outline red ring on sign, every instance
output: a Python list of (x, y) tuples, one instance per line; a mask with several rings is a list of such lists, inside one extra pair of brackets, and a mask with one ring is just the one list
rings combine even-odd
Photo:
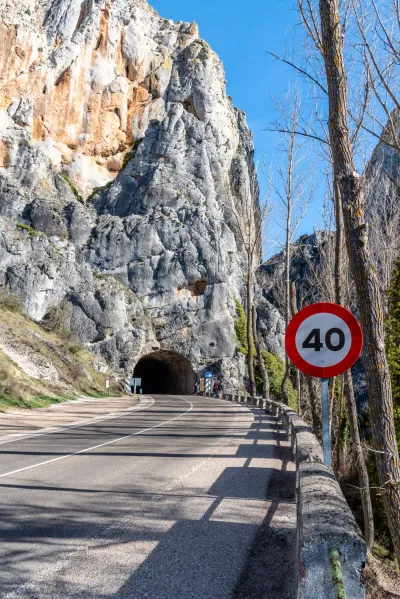
[[(285, 337), (285, 347), (290, 360), (301, 371), (308, 375), (319, 378), (329, 378), (340, 374), (351, 368), (360, 356), (363, 344), (363, 334), (359, 323), (353, 314), (345, 308), (339, 305), (327, 302), (320, 302), (306, 307), (299, 311), (293, 318), (288, 325)], [(328, 367), (320, 367), (312, 365), (303, 359), (297, 349), (295, 339), (297, 331), (303, 321), (309, 317), (319, 313), (329, 313), (335, 315), (343, 320), (349, 328), (352, 337), (350, 350), (342, 360), (336, 364)]]

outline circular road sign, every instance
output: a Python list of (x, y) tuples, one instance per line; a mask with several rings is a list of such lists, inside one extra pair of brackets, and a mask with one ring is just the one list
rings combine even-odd
[(329, 378), (340, 374), (351, 368), (358, 358), (362, 349), (363, 340), (361, 328), (355, 316), (349, 311), (341, 306), (332, 303), (321, 302), (306, 307), (297, 313), (288, 325), (285, 338), (286, 351), (290, 359), (297, 368), (308, 375), (320, 378)]
[(208, 379), (212, 378), (212, 373), (208, 371), (205, 373), (205, 378)]

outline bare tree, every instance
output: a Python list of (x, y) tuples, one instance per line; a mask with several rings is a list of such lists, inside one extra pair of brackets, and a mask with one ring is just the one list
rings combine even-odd
[(373, 436), (377, 459), (378, 473), (381, 487), (385, 490), (384, 499), (391, 534), (398, 560), (400, 557), (400, 464), (394, 424), (391, 382), (385, 351), (385, 338), (382, 303), (378, 281), (369, 246), (365, 214), (363, 182), (356, 169), (351, 138), (349, 133), (347, 79), (343, 53), (343, 38), (339, 12), (338, 0), (320, 0), (319, 7), (320, 27), (318, 31), (322, 44), (322, 53), (324, 60), (328, 95), (329, 113), (328, 127), (335, 182), (338, 188), (341, 208), (343, 212), (346, 241), (350, 267), (355, 285), (364, 336), (364, 361), (367, 377)]
[[(384, 300), (386, 293), (390, 286), (395, 259), (400, 255), (400, 187), (398, 182), (391, 176), (390, 166), (382, 163), (382, 144), (375, 150), (378, 155), (375, 160), (369, 164), (365, 174), (366, 192), (368, 211), (368, 217), (371, 245), (381, 290)], [(393, 151), (393, 162), (400, 157)]]
[(270, 388), (268, 375), (265, 364), (263, 354), (263, 350), (262, 343), (259, 336), (257, 326), (257, 311), (255, 306), (253, 303), (252, 309), (253, 327), (254, 335), (254, 339), (256, 350), (258, 363), (263, 379), (263, 390), (262, 395), (263, 399), (269, 399), (269, 394)]
[[(257, 353), (259, 344), (253, 311), (253, 299), (254, 275), (262, 260), (262, 253), (263, 239), (270, 210), (268, 193), (263, 202), (259, 203), (259, 190), (256, 175), (254, 171), (247, 182), (243, 182), (244, 189), (242, 195), (244, 201), (240, 206), (240, 211), (234, 207), (234, 213), (237, 231), (245, 249), (247, 258), (246, 279), (246, 309), (247, 327), (246, 332), (248, 349), (247, 362), (251, 396), (256, 396), (256, 385), (254, 369), (254, 356), (253, 345), (255, 344)], [(269, 384), (265, 380), (267, 376), (266, 370), (263, 374), (265, 383), (269, 389)]]
[[(334, 209), (336, 229), (334, 237), (329, 228), (325, 235), (326, 242), (319, 248), (319, 262), (316, 267), (309, 260), (310, 280), (309, 284), (316, 288), (318, 299), (333, 302), (351, 308), (354, 299), (351, 290), (348, 262), (344, 254), (343, 233), (343, 221), (339, 186), (334, 182), (333, 186), (328, 184), (327, 186), (333, 194), (332, 204)], [(368, 550), (372, 550), (374, 539), (374, 525), (368, 474), (358, 426), (358, 418), (351, 369), (343, 374), (344, 385), (343, 389), (349, 418), (351, 435), (356, 461), (364, 518), (364, 529)], [(342, 436), (341, 431), (343, 407), (341, 398), (338, 412), (336, 438), (336, 471), (339, 475)], [(335, 379), (333, 379), (331, 385), (331, 399), (330, 412), (332, 417), (334, 405)]]
[[(400, 152), (399, 120), (400, 106), (400, 48), (399, 44), (400, 34), (400, 5), (399, 0), (371, 0), (367, 3), (360, 0), (350, 0), (355, 23), (354, 41), (352, 43), (359, 60), (363, 65), (365, 76), (365, 85), (370, 89), (362, 120), (356, 125), (361, 128), (390, 147)], [(350, 118), (357, 122), (350, 111)]]
[[(300, 125), (295, 134), (328, 145), (333, 166), (334, 183), (344, 220), (344, 232), (351, 274), (353, 278), (364, 336), (364, 361), (367, 378), (373, 438), (380, 484), (384, 492), (384, 501), (392, 538), (398, 560), (400, 560), (400, 463), (395, 434), (391, 383), (385, 351), (384, 314), (382, 297), (368, 238), (368, 231), (365, 207), (365, 184), (356, 167), (356, 146), (361, 130), (376, 136), (391, 148), (398, 149), (397, 128), (398, 101), (392, 87), (394, 70), (399, 64), (391, 44), (383, 28), (385, 20), (378, 18), (379, 8), (375, 11), (377, 16), (376, 27), (381, 26), (380, 34), (373, 39), (383, 38), (389, 58), (386, 71), (376, 57), (376, 53), (371, 42), (370, 31), (365, 28), (366, 16), (355, 2), (335, 0), (297, 0), (310, 51), (304, 68), (286, 60), (324, 96), (327, 107), (327, 128), (318, 116), (317, 125), (308, 131)], [(362, 39), (362, 61), (352, 60), (345, 66), (344, 57), (345, 43), (355, 52), (354, 36), (343, 35), (351, 20), (350, 14), (354, 16), (356, 28)], [(354, 86), (349, 86), (351, 78), (350, 64), (364, 66), (363, 100), (354, 111)], [(388, 119), (388, 127), (382, 130), (384, 119), (379, 120), (376, 115), (378, 111)], [(394, 0), (394, 17), (399, 24), (398, 2)], [(381, 134), (369, 125), (372, 119)], [(371, 109), (371, 87), (375, 103)]]
[[(296, 88), (293, 92), (289, 91), (280, 107), (285, 106), (281, 113), (285, 125), (280, 129), (281, 133), (280, 149), (282, 153), (283, 160), (277, 168), (278, 181), (272, 186), (280, 208), (285, 238), (284, 245), (285, 266), (284, 273), (284, 315), (286, 329), (291, 318), (291, 288), (290, 281), (291, 247), (294, 237), (311, 201), (314, 192), (313, 179), (310, 174), (301, 168), (301, 163), (305, 160), (308, 153), (303, 142), (299, 141), (296, 132), (298, 128), (301, 111), (301, 97), (299, 88)], [(287, 383), (288, 385), (290, 362), (286, 352), (285, 359), (285, 373), (282, 383), (282, 393), (284, 402), (288, 405)]]

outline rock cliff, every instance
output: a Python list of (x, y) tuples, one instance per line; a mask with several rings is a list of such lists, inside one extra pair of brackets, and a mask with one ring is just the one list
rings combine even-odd
[[(143, 0), (4, 0), (0, 13), (0, 284), (21, 297), (27, 314), (39, 322), (56, 309), (81, 341), (113, 363), (116, 370), (130, 375), (141, 356), (163, 357), (167, 379), (184, 381), (179, 388), (171, 382), (169, 390), (190, 391), (194, 373), (210, 368), (230, 387), (240, 387), (244, 373), (243, 357), (237, 352), (234, 332), (235, 298), (242, 298), (246, 255), (236, 228), (246, 201), (257, 206), (259, 190), (254, 182), (253, 145), (243, 112), (235, 108), (226, 93), (224, 71), (219, 58), (199, 36), (196, 25), (163, 19)], [(265, 328), (265, 339), (276, 347), (278, 316)], [(269, 316), (275, 311), (263, 305)]]

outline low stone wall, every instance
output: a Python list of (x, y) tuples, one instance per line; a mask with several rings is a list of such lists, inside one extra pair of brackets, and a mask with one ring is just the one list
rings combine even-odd
[[(323, 464), (323, 450), (311, 429), (290, 407), (275, 401), (248, 397), (247, 403), (264, 409), (281, 420), (290, 441), (296, 466), (297, 538), (297, 599), (335, 599), (330, 560), (330, 552), (336, 549), (339, 553), (347, 599), (364, 599), (365, 593), (361, 580), (361, 574), (366, 558), (366, 545), (352, 513), (342, 493), (339, 485), (331, 469)], [(223, 394), (223, 398), (230, 401), (240, 401), (241, 396)]]

